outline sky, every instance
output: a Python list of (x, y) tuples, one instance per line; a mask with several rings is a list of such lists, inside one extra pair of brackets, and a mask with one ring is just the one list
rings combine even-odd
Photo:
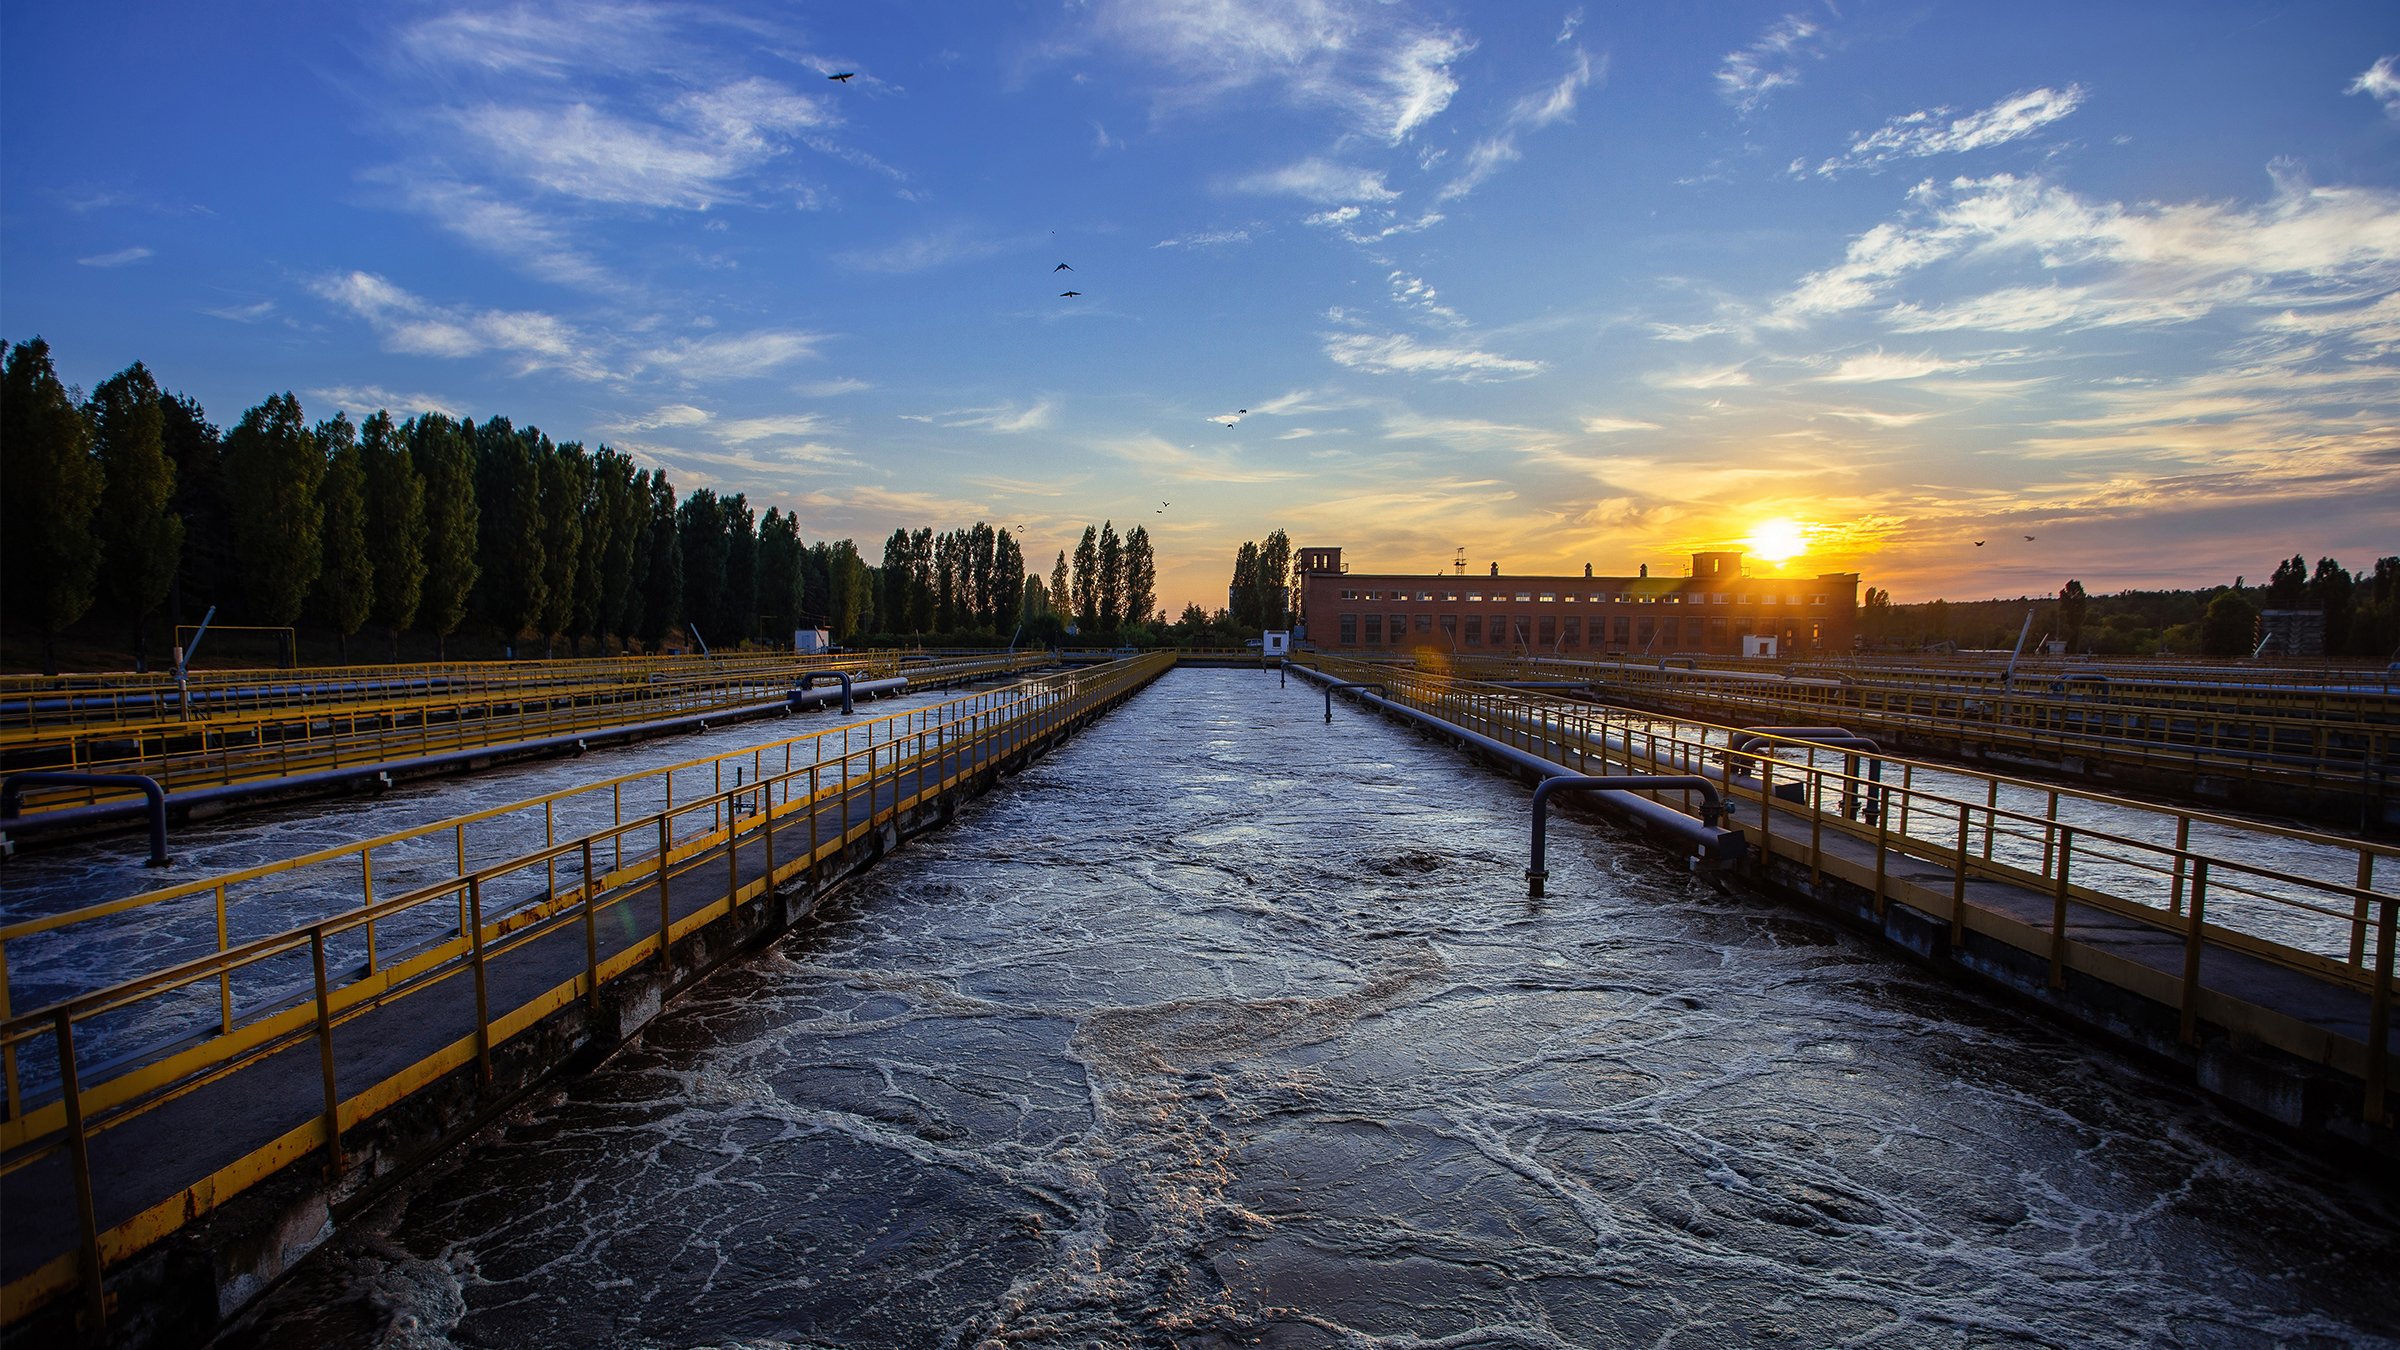
[(807, 539), (854, 537), (872, 562), (894, 527), (1006, 526), (1039, 568), (1101, 519), (1151, 532), (1163, 608), (1221, 605), (1237, 544), (1280, 528), (1367, 571), (1680, 572), (1697, 548), (1788, 554), (1786, 574), (1852, 571), (1904, 601), (2257, 580), (2294, 552), (2363, 569), (2400, 545), (2400, 7), (2389, 3), (1431, 5), (1408, 0), (964, 0), (948, 4), (397, 3), (17, 4), (0, 8), (0, 339), (47, 338), (64, 379), (88, 388), (137, 359), (223, 424), (287, 388), (309, 413), (501, 415), (796, 514)]

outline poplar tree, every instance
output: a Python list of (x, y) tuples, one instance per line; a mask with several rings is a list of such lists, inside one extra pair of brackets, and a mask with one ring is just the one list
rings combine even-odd
[(573, 599), (567, 624), (571, 654), (580, 655), (584, 636), (597, 638), (605, 629), (607, 584), (602, 573), (610, 552), (616, 521), (611, 490), (605, 479), (612, 453), (604, 447), (585, 460), (584, 489), (579, 505), (580, 544)]
[(423, 482), (425, 535), (424, 577), (416, 621), (437, 638), (437, 659), (446, 659), (446, 640), (464, 621), (481, 574), (481, 511), (477, 496), (475, 444), (470, 426), (438, 413), (424, 413), (403, 427), (410, 465)]
[[(913, 560), (910, 532), (902, 528), (893, 531), (884, 544), (881, 578), (884, 595), (880, 609), (887, 633), (903, 635), (916, 631), (910, 624), (911, 592), (913, 585)], [(762, 539), (762, 574), (764, 565)]]
[(1241, 628), (1262, 628), (1259, 606), (1259, 549), (1256, 541), (1244, 541), (1238, 548), (1233, 573), (1229, 587), (1229, 606), (1235, 626)]
[(366, 534), (366, 470), (354, 427), (342, 413), (319, 425), (315, 435), (326, 463), (321, 484), (323, 559), (318, 581), (318, 611), (336, 632), (339, 660), (347, 664), (347, 639), (365, 624), (374, 603), (374, 585)]
[(1072, 616), (1073, 611), (1073, 598), (1069, 576), (1067, 554), (1062, 550), (1058, 553), (1048, 584), (1048, 602), (1051, 612)]
[(5, 559), (4, 587), (11, 615), (31, 618), (41, 631), (44, 674), (56, 674), (55, 635), (81, 618), (93, 603), (99, 556), (91, 522), (103, 490), (102, 468), (91, 458), (89, 426), (56, 376), (46, 343), (38, 337), (10, 348), (0, 380), (0, 557)]
[(709, 647), (733, 645), (724, 621), (723, 606), (728, 548), (727, 529), (721, 504), (714, 490), (703, 488), (688, 494), (678, 512), (677, 523), (682, 542), (683, 616), (686, 627), (697, 630), (700, 642)]
[(231, 508), (225, 480), (221, 431), (208, 421), (199, 403), (183, 395), (169, 395), (161, 401), (163, 449), (174, 467), (174, 492), (170, 505), (184, 529), (180, 561), (170, 585), (170, 609), (173, 622), (183, 624), (186, 614), (222, 600), (230, 593), (233, 578)]
[(1258, 624), (1264, 628), (1287, 629), (1290, 603), (1291, 544), (1285, 531), (1277, 529), (1260, 542), (1254, 583), (1258, 591)]
[(1013, 633), (1024, 615), (1023, 595), (1025, 572), (1022, 550), (1017, 540), (1004, 528), (997, 532), (992, 587), (992, 625), (996, 634), (1004, 637)]
[(729, 646), (757, 636), (759, 600), (758, 571), (758, 539), (755, 514), (743, 493), (720, 499), (719, 508), (726, 534), (726, 576), (720, 605), (722, 622), (728, 630), (725, 640)]
[(555, 655), (555, 639), (573, 625), (579, 593), (579, 577), (583, 567), (583, 529), (591, 479), (590, 458), (578, 441), (555, 445), (533, 428), (520, 433), (530, 439), (539, 467), (540, 510), (538, 519), (543, 568), (542, 599), (536, 619), (545, 640), (547, 654)]
[(428, 533), (425, 481), (414, 466), (411, 455), (387, 412), (377, 411), (361, 425), (359, 449), (364, 471), (366, 517), (373, 524), (367, 535), (367, 556), (374, 589), (370, 618), (389, 634), (393, 661), (399, 660), (399, 635), (414, 623), (424, 598)]
[(1078, 626), (1087, 632), (1098, 628), (1099, 572), (1099, 553), (1096, 529), (1087, 525), (1074, 551), (1073, 599)]
[(178, 564), (184, 535), (183, 522), (169, 510), (174, 488), (174, 468), (164, 449), (163, 397), (147, 369), (138, 362), (98, 386), (86, 407), (94, 449), (102, 471), (103, 492), (94, 530), (101, 553), (97, 592), (110, 611), (130, 625), (136, 669), (147, 670), (145, 622), (166, 597)]
[(872, 618), (872, 590), (867, 567), (851, 540), (843, 539), (830, 546), (827, 557), (828, 579), (828, 625), (837, 641), (847, 640), (865, 631)]
[(1127, 535), (1125, 541), (1125, 611), (1132, 622), (1150, 624), (1156, 610), (1155, 583), (1155, 564), (1150, 541), (1145, 528), (1137, 525)]
[(662, 645), (669, 630), (680, 624), (683, 577), (681, 542), (678, 526), (676, 492), (663, 468), (651, 472), (647, 522), (645, 528), (649, 549), (649, 564), (644, 582), (638, 634), (653, 651)]
[(478, 611), (513, 656), (515, 642), (542, 617), (546, 599), (542, 520), (542, 447), (538, 432), (519, 433), (505, 417), (493, 417), (474, 429), (476, 496), (480, 518), (478, 558), (482, 569), (476, 600)]
[(758, 543), (757, 603), (767, 622), (772, 625), (766, 636), (772, 644), (780, 646), (791, 641), (791, 635), (799, 626), (801, 563), (801, 546), (796, 517), (771, 508), (760, 527)]
[(327, 461), (318, 439), (307, 426), (299, 402), (288, 390), (248, 410), (224, 441), (224, 455), (232, 519), (235, 562), (252, 618), (266, 626), (287, 627), (297, 621), (324, 562), (320, 492)]
[[(649, 481), (647, 471), (637, 471), (630, 456), (604, 447), (594, 456), (594, 515), (606, 521), (594, 571), (595, 610), (591, 627), (595, 634), (616, 636), (621, 648), (638, 623), (637, 609), (648, 558), (644, 528), (648, 518)], [(587, 554), (594, 535), (587, 525)]]
[(1125, 596), (1124, 553), (1121, 541), (1113, 528), (1113, 522), (1104, 522), (1098, 544), (1099, 579), (1095, 592), (1095, 600), (1102, 631), (1113, 632), (1120, 628), (1126, 616), (1124, 604)]

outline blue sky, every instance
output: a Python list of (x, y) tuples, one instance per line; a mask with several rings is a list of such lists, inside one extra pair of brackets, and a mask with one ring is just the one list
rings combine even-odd
[(1323, 0), (916, 5), (8, 5), (0, 21), (0, 337), (48, 337), (65, 377), (88, 387), (137, 358), (224, 423), (286, 387), (308, 408), (501, 415), (667, 466), (682, 490), (708, 485), (797, 511), (809, 539), (988, 521), (1021, 530), (1044, 561), (1099, 518), (1151, 529), (1166, 607), (1220, 603), (1235, 544), (1279, 527), (1369, 568), (1431, 572), (1464, 548), (1475, 570), (1628, 572), (1794, 521), (1809, 547), (1791, 571), (1856, 570), (1902, 599), (2218, 582), (2300, 551), (2362, 568), (2400, 544), (2400, 6), (2380, 4), (1461, 6)]

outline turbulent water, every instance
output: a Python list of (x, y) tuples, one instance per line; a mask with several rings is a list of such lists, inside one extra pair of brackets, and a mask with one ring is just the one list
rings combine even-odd
[(1057, 1346), (2107, 1346), (2391, 1343), (2400, 1237), (2390, 1196), (2229, 1122), (2186, 1090), (1963, 991), (1845, 933), (1764, 902), (1722, 896), (1587, 816), (1554, 828), (1549, 900), (1523, 898), (1526, 792), (1382, 722), (1351, 713), (1323, 725), (1316, 692), (1251, 672), (1176, 672), (841, 895), (819, 920), (708, 980), (606, 1065), (492, 1130), (335, 1239), (232, 1340), (234, 1345)]

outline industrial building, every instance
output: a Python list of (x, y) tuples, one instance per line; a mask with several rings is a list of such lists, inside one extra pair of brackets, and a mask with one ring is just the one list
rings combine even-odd
[(1833, 573), (1808, 578), (1745, 574), (1741, 551), (1696, 551), (1687, 576), (1613, 576), (1530, 576), (1503, 575), (1495, 562), (1488, 576), (1346, 572), (1339, 547), (1308, 547), (1297, 550), (1300, 630), (1322, 651), (1430, 649), (1468, 654), (1781, 656), (1852, 651), (1856, 642), (1859, 574)]

